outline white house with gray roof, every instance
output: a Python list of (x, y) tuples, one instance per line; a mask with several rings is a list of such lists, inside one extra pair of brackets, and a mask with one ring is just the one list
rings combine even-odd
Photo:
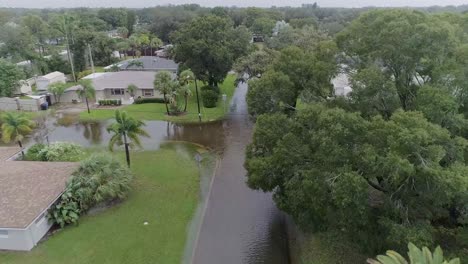
[[(119, 67), (120, 71), (149, 71), (154, 72), (163, 71), (167, 71), (175, 73), (178, 71), (178, 64), (173, 60), (156, 56), (141, 56), (143, 57), (132, 59), (126, 60), (120, 63), (116, 64)], [(138, 62), (142, 66), (132, 65), (132, 61)], [(109, 65), (104, 69), (111, 69), (113, 65)]]
[(134, 84), (138, 89), (133, 93), (133, 98), (145, 97), (148, 98), (163, 98), (163, 95), (154, 90), (154, 86), (153, 84), (155, 77), (155, 72), (145, 71), (122, 71), (116, 72), (97, 73), (86, 76), (84, 79), (90, 79), (95, 87), (96, 93), (96, 99), (97, 101), (105, 99), (121, 99), (123, 104), (128, 104), (132, 103), (130, 91), (127, 89), (130, 84)]

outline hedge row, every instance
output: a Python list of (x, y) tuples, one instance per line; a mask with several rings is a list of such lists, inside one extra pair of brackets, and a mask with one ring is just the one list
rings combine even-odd
[(134, 101), (135, 104), (139, 104), (154, 103), (159, 103), (164, 104), (165, 102), (166, 101), (162, 98), (139, 98)]
[(99, 100), (98, 103), (100, 106), (107, 106), (109, 105), (118, 106), (122, 105), (122, 101), (119, 99), (108, 99), (104, 100)]

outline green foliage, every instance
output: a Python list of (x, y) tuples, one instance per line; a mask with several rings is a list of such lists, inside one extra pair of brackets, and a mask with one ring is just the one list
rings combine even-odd
[(101, 106), (118, 106), (122, 105), (122, 101), (119, 99), (107, 99), (103, 100), (98, 100), (98, 104)]
[(218, 93), (216, 91), (212, 90), (202, 90), (201, 94), (202, 100), (204, 107), (208, 108), (212, 108), (216, 107), (219, 97)]
[(80, 97), (87, 99), (91, 99), (95, 98), (95, 88), (90, 79), (83, 79), (79, 81), (79, 83), (82, 87), (82, 89), (79, 89), (77, 92)]
[(294, 91), (294, 84), (290, 81), (289, 77), (281, 72), (268, 71), (259, 79), (253, 79), (249, 81), (249, 89), (247, 95), (247, 99), (249, 114), (253, 116), (257, 116), (262, 114), (278, 112), (290, 112), (296, 104), (297, 96)]
[(53, 94), (56, 102), (59, 103), (60, 103), (61, 97), (65, 92), (66, 88), (67, 90), (67, 86), (65, 83), (59, 82), (55, 82), (57, 83), (50, 84), (48, 87), (48, 91)]
[(36, 144), (35, 144), (28, 149), (25, 158), (25, 160), (34, 161), (46, 161), (43, 150), (44, 149), (47, 147), (45, 144), (38, 143)]
[(20, 80), (24, 78), (24, 74), (17, 66), (2, 59), (0, 59), (0, 97), (9, 97), (13, 95), (20, 86)]
[(238, 28), (234, 29), (231, 21), (227, 18), (211, 15), (197, 18), (183, 26), (181, 29), (174, 33), (174, 49), (176, 61), (184, 64), (190, 68), (198, 79), (207, 82), (209, 85), (214, 86), (223, 81), (227, 74), (232, 68), (234, 61), (239, 57), (246, 53), (249, 43), (250, 35), (245, 28)]
[[(296, 114), (292, 120), (281, 114), (260, 115), (257, 120), (252, 144), (248, 147), (246, 164), (249, 186), (266, 191), (273, 191), (275, 200), (280, 208), (292, 215), (300, 225), (317, 229), (341, 229), (370, 251), (389, 245), (399, 249), (410, 240), (432, 244), (434, 230), (429, 222), (460, 222), (462, 217), (450, 213), (460, 207), (468, 187), (468, 182), (464, 176), (468, 168), (465, 164), (464, 155), (468, 143), (465, 139), (451, 136), (448, 131), (427, 121), (421, 113), (396, 111), (387, 122), (381, 116), (366, 120), (357, 113), (349, 113), (339, 109), (329, 109), (321, 105), (310, 105)], [(386, 239), (380, 239), (383, 233)]]
[(50, 207), (47, 216), (50, 222), (59, 225), (62, 229), (66, 225), (73, 224), (77, 224), (80, 216), (80, 209), (79, 204), (71, 189), (67, 188), (56, 203)]
[(413, 244), (414, 243), (409, 243), (408, 246), (409, 251), (408, 252), (409, 262), (402, 256), (398, 253), (394, 251), (390, 250), (386, 252), (386, 255), (381, 255), (377, 256), (377, 260), (369, 259), (366, 261), (370, 264), (459, 264), (461, 263), (459, 259), (445, 260), (444, 258), (442, 249), (438, 246), (433, 253), (426, 247), (420, 249)]
[(32, 161), (38, 161), (71, 162), (75, 162), (81, 160), (85, 154), (81, 146), (73, 143), (65, 142), (56, 142), (49, 145), (40, 144), (36, 144), (29, 148), (26, 155), (26, 159)]
[(21, 142), (25, 136), (31, 133), (35, 125), (35, 123), (28, 118), (25, 114), (17, 112), (5, 112), (1, 117), (2, 124), (1, 129), (2, 135), (2, 139), (5, 143), (9, 143), (10, 141), (14, 141), (18, 142), (21, 147)]
[(266, 17), (262, 17), (255, 20), (250, 29), (253, 33), (258, 34), (264, 35), (266, 37), (271, 36), (276, 22), (275, 20)]
[(244, 81), (245, 81), (244, 75), (247, 74), (247, 78), (261, 77), (262, 74), (267, 71), (267, 70), (277, 57), (279, 55), (278, 52), (270, 49), (265, 48), (260, 50), (255, 51), (245, 56), (240, 58), (234, 65), (234, 69), (238, 74), (238, 79)]
[(108, 155), (101, 155), (92, 155), (81, 163), (79, 168), (74, 172), (72, 177), (68, 183), (65, 191), (54, 206), (49, 210), (48, 216), (50, 221), (63, 227), (68, 224), (77, 223), (79, 216), (87, 212), (89, 209), (98, 204), (111, 202), (117, 199), (124, 199), (130, 189), (130, 185), (132, 178), (131, 172), (116, 159)]
[(165, 98), (137, 98), (139, 99), (135, 99), (134, 104), (141, 104), (154, 103), (165, 104), (166, 102), (167, 101), (163, 99)]

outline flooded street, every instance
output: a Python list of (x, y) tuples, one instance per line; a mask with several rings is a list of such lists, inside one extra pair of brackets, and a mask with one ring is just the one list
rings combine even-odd
[[(242, 263), (251, 264), (261, 263), (276, 264), (289, 264), (289, 256), (284, 216), (276, 207), (272, 200), (271, 195), (249, 189), (245, 183), (246, 179), (246, 172), (243, 166), (246, 146), (251, 140), (253, 124), (249, 120), (245, 98), (247, 88), (247, 84), (240, 84), (234, 95), (227, 120), (204, 124), (178, 124), (162, 121), (146, 121), (146, 130), (150, 134), (151, 138), (142, 138), (142, 144), (145, 150), (157, 150), (162, 143), (170, 141), (184, 141), (204, 145), (220, 154), (218, 169), (211, 183), (211, 179), (202, 179), (201, 195), (202, 201), (199, 207), (203, 208), (195, 219), (196, 226), (191, 227), (188, 244), (189, 253), (184, 262), (198, 264), (238, 264)], [(106, 147), (111, 136), (105, 131), (111, 121), (93, 122), (77, 122), (77, 115), (60, 115), (56, 118), (49, 118), (43, 121), (43, 126), (30, 142), (61, 141), (67, 141), (74, 142), (87, 147)], [(212, 187), (208, 193), (210, 183)]]

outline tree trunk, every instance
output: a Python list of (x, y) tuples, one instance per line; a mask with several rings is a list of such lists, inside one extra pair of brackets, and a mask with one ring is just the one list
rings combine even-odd
[(200, 106), (199, 95), (197, 81), (197, 79), (195, 79), (196, 96), (197, 98), (198, 113), (199, 121), (200, 122), (202, 121), (201, 116)]
[(164, 100), (166, 108), (167, 114), (170, 115), (168, 106), (167, 102), (166, 93), (164, 93), (163, 96), (164, 96)]
[(85, 95), (85, 99), (87, 107), (88, 114), (90, 114), (90, 111), (88, 99)]
[(125, 147), (126, 159), (128, 167), (130, 168), (130, 161), (129, 146), (128, 147), (129, 143), (128, 145), (126, 134), (124, 132), (124, 143)]
[(187, 110), (188, 99), (188, 95), (189, 94), (185, 93), (185, 101), (184, 112), (188, 111)]
[(23, 149), (22, 143), (19, 139), (18, 142), (18, 143), (20, 147), (23, 159), (24, 159), (25, 155)]
[(73, 79), (76, 83), (77, 80), (76, 79), (74, 67), (71, 51), (69, 43), (68, 35), (67, 31), (65, 34), (67, 47), (67, 55), (69, 59), (69, 61), (71, 68)]

